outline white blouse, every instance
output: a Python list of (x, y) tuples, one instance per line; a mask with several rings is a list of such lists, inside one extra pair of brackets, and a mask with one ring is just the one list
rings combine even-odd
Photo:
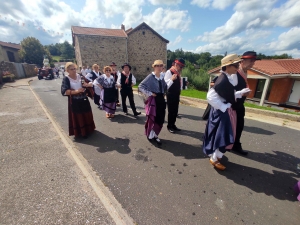
[[(225, 99), (218, 95), (214, 88), (212, 88), (208, 91), (207, 96), (208, 103), (213, 107), (213, 108), (221, 110), (223, 112), (225, 112), (229, 107), (230, 109), (231, 105), (230, 103), (224, 103), (225, 101)], [(227, 73), (223, 71), (222, 72), (226, 74), (230, 83), (234, 86), (236, 86), (238, 82), (237, 75), (238, 74), (234, 74), (230, 75)]]
[(67, 76), (70, 81), (70, 85), (71, 89), (76, 90), (80, 89), (81, 88), (82, 88), (81, 78), (79, 74), (77, 74), (76, 80), (72, 79), (71, 77)]

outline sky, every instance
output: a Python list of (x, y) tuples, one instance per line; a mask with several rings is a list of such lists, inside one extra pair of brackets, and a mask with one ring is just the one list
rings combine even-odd
[(120, 29), (123, 23), (126, 29), (134, 28), (144, 21), (166, 39), (170, 41), (167, 48), (173, 51), (179, 49), (196, 53), (209, 52), (213, 55), (231, 53), (241, 54), (246, 51), (251, 50), (267, 55), (271, 55), (287, 53), (294, 58), (300, 58), (300, 0), (1, 0), (0, 15), (0, 41), (19, 43), (28, 36), (32, 36), (40, 40), (43, 45), (67, 41), (72, 43), (71, 32), (71, 26), (94, 27)]

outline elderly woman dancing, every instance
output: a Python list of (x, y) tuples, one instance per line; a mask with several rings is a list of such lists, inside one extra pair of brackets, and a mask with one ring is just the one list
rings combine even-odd
[(147, 119), (145, 126), (145, 134), (150, 142), (156, 141), (155, 142), (158, 146), (162, 144), (158, 136), (162, 128), (165, 119), (166, 107), (166, 103), (164, 97), (168, 87), (163, 77), (162, 72), (164, 65), (162, 60), (155, 60), (152, 66), (154, 71), (145, 78), (140, 84), (138, 88), (144, 99)]
[(219, 170), (224, 170), (226, 167), (219, 162), (223, 156), (224, 153), (232, 148), (234, 143), (236, 132), (236, 114), (235, 107), (237, 98), (242, 98), (242, 96), (250, 91), (250, 88), (245, 88), (240, 91), (235, 91), (236, 85), (238, 84), (237, 73), (241, 59), (235, 54), (231, 54), (224, 57), (221, 61), (222, 72), (216, 81), (214, 85), (207, 94), (208, 103), (212, 106), (209, 116), (203, 140), (203, 152), (210, 157), (210, 163)]
[(95, 126), (92, 112), (91, 107), (89, 101), (87, 97), (87, 89), (94, 87), (91, 82), (87, 83), (82, 79), (81, 79), (80, 75), (76, 73), (77, 65), (71, 62), (66, 62), (65, 68), (69, 75), (64, 77), (62, 82), (61, 89), (61, 94), (67, 96), (68, 96), (68, 109), (69, 131), (69, 135), (75, 135), (75, 137), (83, 136), (82, 137), (87, 139), (87, 135), (95, 130)]
[(105, 66), (103, 70), (104, 74), (103, 74), (98, 78), (97, 79), (98, 85), (101, 89), (101, 97), (100, 101), (102, 101), (102, 106), (104, 111), (106, 111), (106, 117), (109, 118), (114, 118), (116, 109), (116, 93), (115, 95), (116, 89), (116, 83), (114, 78), (111, 74), (112, 70), (110, 66)]

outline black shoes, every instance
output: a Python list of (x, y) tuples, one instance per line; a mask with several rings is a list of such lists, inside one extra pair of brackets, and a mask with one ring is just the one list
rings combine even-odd
[(137, 116), (141, 114), (141, 112), (136, 111), (134, 114), (134, 116)]
[(173, 129), (176, 131), (181, 131), (181, 129), (177, 128), (176, 124), (175, 126), (174, 124)]
[(242, 145), (238, 146), (233, 146), (232, 150), (235, 152), (245, 156), (249, 153), (248, 152), (243, 150), (241, 146)]
[(171, 127), (167, 127), (168, 131), (171, 133), (175, 133), (175, 131), (180, 131), (182, 130), (176, 127), (178, 126), (175, 125)]
[(153, 143), (154, 142), (159, 146), (163, 145), (162, 144), (162, 143), (158, 137), (155, 137), (151, 139), (147, 138), (149, 142)]

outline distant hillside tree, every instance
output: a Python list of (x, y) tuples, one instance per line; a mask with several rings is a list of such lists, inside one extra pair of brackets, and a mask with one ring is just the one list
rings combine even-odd
[(73, 59), (75, 55), (74, 49), (72, 45), (70, 44), (68, 43), (70, 42), (65, 41), (62, 45), (60, 50), (61, 52), (61, 57), (65, 59)]
[(50, 52), (41, 44), (39, 40), (33, 37), (26, 37), (28, 38), (24, 38), (21, 42), (21, 49), (19, 52), (20, 57), (22, 61), (31, 64), (36, 64), (40, 66), (44, 65), (43, 64), (44, 55), (46, 55), (48, 57), (50, 64), (52, 60), (52, 58)]

